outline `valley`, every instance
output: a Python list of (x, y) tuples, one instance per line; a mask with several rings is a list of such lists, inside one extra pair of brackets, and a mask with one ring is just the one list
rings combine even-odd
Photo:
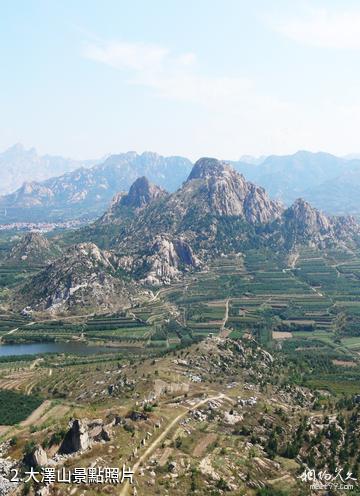
[[(0, 390), (20, 393), (30, 398), (45, 398), (48, 403), (43, 415), (31, 426), (21, 425), (1, 430), (3, 439), (18, 439), (9, 452), (15, 456), (27, 438), (40, 443), (66, 427), (66, 417), (105, 417), (114, 414), (124, 416), (133, 408), (145, 409), (147, 419), (134, 422), (135, 438), (126, 434), (127, 424), (117, 428), (110, 443), (97, 445), (80, 455), (85, 466), (96, 460), (105, 466), (121, 465), (123, 461), (135, 468), (136, 486), (124, 485), (119, 494), (145, 494), (168, 494), (181, 494), (185, 485), (190, 493), (195, 486), (200, 494), (208, 494), (210, 484), (215, 492), (227, 486), (226, 493), (243, 494), (259, 494), (263, 484), (288, 494), (305, 494), (305, 488), (297, 479), (301, 465), (292, 457), (276, 454), (273, 459), (262, 445), (253, 439), (256, 422), (264, 421), (277, 426), (283, 444), (292, 434), (288, 430), (295, 418), (318, 422), (332, 413), (335, 403), (360, 394), (360, 338), (357, 334), (359, 312), (357, 279), (360, 257), (303, 249), (293, 268), (285, 268), (279, 259), (257, 251), (223, 257), (215, 260), (202, 272), (187, 276), (171, 287), (161, 289), (145, 304), (122, 316), (111, 314), (32, 321), (22, 320), (11, 315), (1, 316), (2, 343), (75, 343), (73, 354), (66, 353), (18, 357), (0, 357)], [(264, 376), (262, 359), (233, 368), (218, 349), (236, 344), (247, 347), (256, 342), (273, 356), (276, 364)], [(76, 353), (78, 341), (102, 347), (102, 354)], [(149, 446), (136, 450), (136, 446), (161, 418), (162, 426), (149, 439)], [(291, 398), (293, 413), (289, 409), (290, 384), (303, 398)], [(245, 402), (256, 396), (256, 405), (239, 407), (239, 396)], [(60, 408), (67, 414), (65, 418), (50, 414)], [(78, 455), (66, 465), (78, 466)], [(60, 484), (53, 494), (63, 494)], [(98, 494), (97, 490), (88, 489), (86, 494)], [(117, 494), (108, 485), (107, 494)], [(228, 412), (236, 410), (233, 421)], [(209, 366), (214, 352), (214, 368)], [(234, 435), (237, 425), (242, 431)]]

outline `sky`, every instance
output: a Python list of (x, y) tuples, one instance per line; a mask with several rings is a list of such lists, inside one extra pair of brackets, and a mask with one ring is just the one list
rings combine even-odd
[(194, 160), (203, 155), (226, 159), (237, 159), (243, 155), (289, 154), (301, 149), (324, 151), (340, 155), (359, 152), (360, 106), (360, 7), (359, 1), (234, 0), (44, 0), (3, 0), (0, 5), (0, 151), (18, 142), (42, 152), (81, 159), (100, 157), (110, 153), (151, 150), (166, 155), (182, 155)]

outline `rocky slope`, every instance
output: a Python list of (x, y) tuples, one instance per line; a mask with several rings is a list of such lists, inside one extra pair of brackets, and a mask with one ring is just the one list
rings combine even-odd
[(36, 232), (29, 232), (20, 238), (15, 244), (6, 258), (6, 263), (11, 263), (42, 264), (47, 263), (52, 259), (60, 255), (61, 251), (55, 244), (50, 242), (47, 238), (40, 233)]
[(272, 229), (275, 237), (278, 237), (277, 243), (288, 251), (302, 245), (320, 248), (331, 247), (331, 246), (345, 249), (353, 246), (356, 242), (360, 232), (360, 227), (352, 217), (337, 217), (327, 216), (313, 207), (303, 199), (297, 199), (283, 214), (279, 222), (275, 223)]
[(264, 223), (268, 223), (281, 216), (283, 208), (279, 203), (271, 200), (263, 189), (247, 182), (244, 178), (228, 165), (215, 159), (203, 158), (195, 164), (186, 182), (178, 191), (156, 202), (145, 209), (128, 225), (123, 228), (117, 241), (117, 245), (122, 251), (131, 249), (135, 243), (139, 246), (147, 245), (156, 236), (165, 233), (171, 237), (179, 237), (190, 243), (195, 250), (208, 249), (217, 249), (220, 241), (224, 234), (224, 224), (231, 230), (237, 225), (236, 237), (242, 238), (245, 232), (239, 227), (253, 228)]
[(84, 243), (70, 247), (66, 253), (32, 278), (29, 282), (19, 290), (15, 300), (17, 305), (26, 307), (25, 312), (38, 311), (58, 312), (75, 310), (80, 311), (84, 307), (89, 313), (90, 309), (102, 309), (127, 307), (136, 300), (137, 295), (143, 293), (136, 285), (119, 277), (117, 273), (117, 259), (113, 254), (100, 250), (94, 243)]
[(140, 155), (134, 152), (129, 152), (124, 154), (112, 155), (103, 163), (90, 168), (80, 168), (72, 172), (41, 182), (27, 182), (19, 189), (13, 193), (0, 198), (0, 206), (6, 214), (6, 219), (3, 212), (0, 221), (17, 219), (26, 220), (34, 219), (39, 220), (73, 218), (84, 216), (99, 216), (105, 211), (113, 196), (120, 191), (127, 190), (136, 178), (144, 176), (169, 190), (173, 190), (179, 187), (188, 174), (191, 168), (191, 161), (181, 157), (163, 157), (154, 153), (146, 152)]
[(131, 256), (125, 256), (120, 258), (120, 263), (124, 269), (133, 275), (143, 283), (147, 285), (156, 286), (164, 284), (168, 284), (181, 278), (184, 273), (201, 267), (201, 263), (198, 257), (194, 255), (193, 250), (187, 242), (180, 238), (172, 238), (166, 235), (157, 235), (141, 252)]
[(111, 223), (120, 224), (124, 217), (128, 217), (130, 212), (129, 211), (141, 209), (157, 200), (167, 197), (167, 192), (163, 189), (150, 182), (147, 178), (143, 176), (135, 180), (135, 181), (130, 188), (128, 194), (121, 192), (115, 195), (109, 208), (96, 224), (98, 225)]

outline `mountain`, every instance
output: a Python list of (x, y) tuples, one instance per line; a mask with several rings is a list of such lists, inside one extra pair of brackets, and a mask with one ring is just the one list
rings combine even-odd
[[(280, 203), (270, 200), (263, 188), (258, 187), (246, 180), (226, 163), (210, 158), (201, 158), (193, 167), (186, 181), (178, 191), (167, 195), (163, 194), (139, 210), (136, 215), (130, 216), (123, 210), (117, 210), (118, 216), (113, 216), (110, 224), (117, 229), (111, 231), (108, 224), (106, 233), (114, 236), (107, 246), (119, 254), (122, 268), (137, 279), (150, 284), (167, 284), (181, 276), (183, 272), (201, 267), (204, 260), (228, 251), (235, 250), (257, 241), (256, 230), (280, 218), (284, 209)], [(96, 224), (92, 234), (96, 242), (105, 242), (104, 231), (98, 230)], [(125, 197), (121, 196), (119, 202), (124, 202)]]
[(190, 161), (181, 157), (163, 157), (154, 153), (146, 152), (140, 155), (134, 152), (129, 152), (124, 154), (110, 156), (104, 163), (88, 168), (81, 168), (67, 174), (41, 182), (26, 183), (14, 193), (0, 198), (0, 208), (4, 209), (4, 213), (0, 218), (0, 222), (8, 222), (12, 220), (33, 221), (60, 220), (85, 216), (95, 217), (100, 215), (105, 211), (114, 195), (120, 191), (128, 190), (135, 179), (145, 176), (151, 181), (155, 182), (160, 186), (172, 191), (181, 185), (182, 181), (187, 177), (192, 165)]
[(8, 194), (20, 187), (24, 182), (41, 181), (73, 170), (82, 166), (89, 167), (95, 164), (95, 160), (78, 161), (58, 156), (44, 155), (40, 157), (34, 148), (26, 149), (21, 144), (17, 144), (0, 153), (0, 195)]
[(304, 197), (316, 207), (335, 214), (347, 214), (360, 215), (360, 200), (359, 196), (360, 186), (360, 169), (351, 169), (345, 171), (340, 175), (335, 178), (329, 179), (318, 185), (313, 186), (304, 191)]
[(179, 190), (171, 194), (162, 194), (137, 210), (136, 215), (129, 215), (129, 211), (119, 207), (130, 195), (120, 195), (116, 207), (110, 209), (111, 215), (107, 214), (106, 231), (101, 230), (101, 222), (95, 223), (87, 239), (109, 247), (119, 254), (121, 267), (137, 279), (152, 284), (167, 284), (181, 276), (182, 272), (201, 267), (207, 260), (224, 253), (245, 251), (249, 248), (267, 247), (279, 252), (290, 252), (302, 245), (322, 248), (328, 246), (348, 249), (354, 247), (359, 234), (359, 225), (351, 218), (326, 216), (301, 198), (287, 209), (279, 202), (271, 200), (264, 189), (249, 182), (228, 164), (212, 158), (203, 158), (196, 162), (186, 181)]
[(18, 291), (15, 300), (17, 306), (26, 307), (26, 312), (37, 311), (44, 311), (55, 313), (66, 311), (80, 311), (83, 307), (88, 311), (93, 308), (105, 310), (110, 308), (127, 307), (136, 301), (137, 296), (145, 292), (138, 289), (133, 282), (120, 278), (117, 273), (118, 268), (117, 259), (112, 253), (100, 250), (94, 243), (84, 243), (71, 247), (61, 256), (36, 275)]
[[(253, 228), (258, 225), (272, 221), (281, 215), (283, 208), (278, 202), (270, 200), (264, 189), (247, 182), (243, 177), (227, 164), (211, 158), (201, 158), (194, 166), (187, 180), (179, 190), (166, 197), (160, 199), (141, 211), (129, 224), (122, 227), (118, 240), (121, 251), (127, 251), (135, 242), (138, 247), (144, 246), (153, 240), (155, 236), (165, 233), (171, 237), (181, 237), (190, 242), (192, 247), (197, 250), (213, 248), (214, 239), (225, 234), (224, 230), (231, 220), (230, 225), (241, 225)], [(240, 239), (243, 234), (240, 229), (238, 235)], [(229, 239), (227, 243), (231, 244), (233, 240)]]
[(6, 259), (6, 263), (14, 263), (18, 264), (23, 262), (27, 264), (43, 264), (60, 255), (60, 249), (53, 243), (52, 243), (40, 233), (36, 232), (28, 232), (15, 243)]
[[(320, 248), (333, 247), (346, 249), (352, 246), (356, 241), (360, 231), (359, 226), (352, 217), (341, 217), (327, 216), (313, 207), (307, 202), (302, 199), (297, 199), (292, 206), (284, 211), (280, 221), (275, 222), (272, 229), (279, 245), (290, 251), (302, 246), (307, 246)], [(281, 237), (281, 243), (278, 237), (279, 233)]]
[[(266, 158), (260, 163), (233, 162), (232, 165), (249, 179), (264, 187), (272, 197), (282, 200), (289, 205), (299, 197), (303, 197), (328, 213), (360, 213), (360, 201), (357, 195), (351, 194), (350, 199), (346, 193), (348, 182), (335, 198), (332, 197), (330, 187), (334, 186), (351, 171), (356, 172), (356, 185), (360, 186), (359, 176), (360, 172), (360, 160), (341, 158), (324, 152), (315, 153), (304, 151), (299, 151), (292, 155), (280, 156), (273, 155)], [(342, 198), (341, 193), (346, 195)]]
[[(209, 260), (225, 254), (243, 252), (253, 248), (268, 248), (284, 256), (302, 246), (339, 248), (348, 250), (357, 246), (360, 231), (359, 226), (351, 217), (330, 217), (320, 212), (302, 199), (298, 199), (287, 209), (280, 203), (270, 199), (264, 189), (249, 182), (228, 164), (212, 158), (202, 158), (196, 162), (183, 186), (174, 193), (167, 193), (143, 177), (137, 179), (130, 188), (129, 193), (117, 195), (107, 213), (90, 226), (75, 232), (75, 239), (81, 242), (69, 248), (67, 252), (35, 276), (22, 290), (18, 299), (33, 310), (42, 311), (47, 310), (55, 312), (88, 306), (104, 309), (113, 308), (116, 302), (123, 307), (143, 294), (132, 280), (136, 280), (146, 285), (157, 286), (181, 279), (184, 273), (205, 267)], [(64, 235), (61, 243), (70, 242)]]
[(150, 182), (146, 177), (143, 176), (135, 180), (135, 181), (131, 186), (128, 193), (121, 192), (115, 195), (108, 210), (105, 213), (99, 220), (97, 224), (102, 224), (115, 223), (119, 222), (132, 211), (135, 210), (141, 209), (155, 201), (165, 197), (169, 194), (165, 190)]

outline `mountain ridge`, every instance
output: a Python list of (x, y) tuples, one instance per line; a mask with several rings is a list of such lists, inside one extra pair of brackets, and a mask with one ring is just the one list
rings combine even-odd
[[(153, 152), (138, 153), (131, 151), (126, 153), (110, 155), (107, 159), (90, 167), (83, 167), (56, 177), (49, 178), (42, 182), (27, 179), (17, 190), (0, 198), (0, 223), (15, 221), (33, 222), (65, 220), (81, 218), (96, 218), (105, 212), (113, 197), (120, 191), (127, 191), (137, 177), (146, 176), (150, 181), (171, 192), (179, 188), (191, 172), (192, 163), (184, 157), (163, 157)], [(310, 152), (301, 150), (291, 155), (272, 155), (255, 159), (245, 156), (237, 161), (228, 161), (233, 167), (250, 181), (264, 188), (272, 199), (279, 200), (290, 206), (298, 197), (302, 197), (329, 214), (360, 214), (360, 200), (357, 190), (360, 186), (360, 159), (339, 157), (323, 152)], [(15, 165), (10, 170), (15, 176)]]
[[(98, 217), (105, 211), (114, 195), (120, 191), (128, 189), (136, 178), (146, 175), (152, 181), (159, 182), (159, 186), (171, 190), (176, 189), (187, 176), (191, 168), (191, 162), (181, 157), (166, 157), (150, 152), (145, 152), (140, 155), (135, 152), (109, 156), (103, 163), (88, 168), (80, 168), (61, 176), (49, 179), (40, 183), (34, 182), (24, 184), (12, 194), (0, 197), (0, 207), (6, 210), (6, 220), (21, 216), (31, 219), (37, 216), (48, 219), (65, 217), (78, 218), (85, 215), (94, 217)], [(5, 222), (5, 216), (0, 216), (0, 221)]]
[(77, 160), (49, 154), (39, 155), (35, 148), (26, 149), (22, 144), (18, 143), (0, 152), (0, 194), (10, 194), (27, 182), (43, 181), (52, 177), (69, 172), (81, 166), (90, 167), (96, 164), (100, 160)]

